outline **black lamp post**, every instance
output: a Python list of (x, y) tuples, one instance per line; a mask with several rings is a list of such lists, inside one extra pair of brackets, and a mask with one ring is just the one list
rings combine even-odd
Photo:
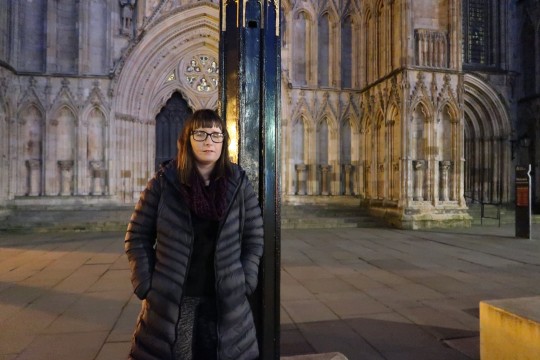
[(245, 169), (258, 192), (264, 219), (265, 241), (263, 260), (261, 266), (259, 288), (251, 300), (254, 312), (262, 360), (279, 359), (280, 259), (280, 169), (279, 165), (280, 91), (280, 0), (222, 0), (220, 4), (220, 110), (231, 135), (231, 155)]

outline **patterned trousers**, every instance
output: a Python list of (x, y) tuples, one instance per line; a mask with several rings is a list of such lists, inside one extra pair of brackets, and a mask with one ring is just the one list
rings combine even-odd
[(215, 298), (205, 297), (191, 297), (185, 296), (181, 305), (180, 314), (180, 320), (177, 325), (177, 337), (175, 345), (175, 355), (177, 360), (213, 360), (217, 359), (217, 314)]

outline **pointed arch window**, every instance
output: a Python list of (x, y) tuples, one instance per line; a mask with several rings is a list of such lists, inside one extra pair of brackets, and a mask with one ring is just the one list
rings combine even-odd
[(349, 16), (345, 18), (342, 24), (341, 37), (341, 80), (342, 88), (352, 88), (352, 57), (352, 43), (353, 27), (352, 18)]
[(329, 16), (327, 12), (321, 16), (319, 20), (318, 33), (318, 86), (329, 86), (329, 78), (330, 56), (329, 52), (330, 32)]
[(522, 74), (530, 74), (523, 77), (523, 91), (525, 96), (532, 95), (535, 93), (536, 87), (536, 74), (537, 70), (536, 57), (536, 51), (538, 51), (535, 45), (535, 31), (534, 26), (530, 19), (527, 17), (521, 35), (521, 40), (520, 42), (522, 47), (521, 52), (521, 60)]
[(309, 59), (309, 44), (311, 43), (310, 34), (309, 18), (305, 12), (301, 11), (296, 16), (293, 23), (293, 38), (292, 42), (293, 48), (292, 50), (293, 54), (292, 60), (293, 78), (295, 82), (300, 85), (306, 85), (308, 77), (307, 66)]
[(492, 65), (492, 56), (491, 51), (492, 47), (491, 34), (491, 23), (492, 17), (490, 5), (491, 0), (463, 0), (463, 7), (464, 21), (463, 19), (464, 47), (463, 55), (464, 57), (464, 63), (478, 65)]
[(329, 149), (329, 132), (328, 119), (326, 118), (321, 121), (317, 130), (317, 142), (318, 146), (317, 149), (317, 164), (322, 165), (327, 165), (329, 162), (329, 155), (328, 157)]

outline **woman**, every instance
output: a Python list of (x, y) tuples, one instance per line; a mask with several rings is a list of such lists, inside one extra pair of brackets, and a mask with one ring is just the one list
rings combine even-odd
[(257, 287), (259, 261), (263, 251), (263, 223), (257, 198), (243, 170), (237, 165), (230, 162), (228, 152), (228, 136), (224, 122), (213, 110), (197, 110), (186, 122), (178, 140), (178, 152), (177, 159), (164, 164), (147, 185), (141, 196), (129, 223), (125, 240), (125, 248), (131, 269), (134, 292), (143, 302), (133, 337), (130, 359), (143, 360), (149, 359), (208, 360), (214, 359), (249, 360), (258, 358), (258, 348), (253, 317), (247, 298)]

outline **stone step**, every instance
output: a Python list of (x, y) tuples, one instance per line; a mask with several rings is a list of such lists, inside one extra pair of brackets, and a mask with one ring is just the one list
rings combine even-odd
[[(106, 207), (86, 206), (84, 210), (70, 208), (62, 210), (43, 206), (34, 207), (30, 210), (26, 209), (10, 210), (0, 208), (0, 231), (31, 231), (36, 232), (59, 231), (125, 231), (133, 209), (133, 205), (125, 206)], [(341, 206), (335, 203), (325, 204), (284, 204), (281, 209), (281, 225), (282, 229), (350, 228), (363, 227), (367, 228), (380, 227), (389, 227), (382, 220), (369, 215), (367, 210), (358, 205), (350, 204)], [(473, 225), (495, 226), (499, 224), (494, 207), (487, 207), (485, 214), (488, 218), (480, 219), (480, 205), (470, 206), (469, 213), (473, 218)], [(515, 214), (513, 209), (501, 208), (501, 224), (510, 224), (515, 222)], [(540, 215), (533, 215), (532, 223), (540, 223)]]
[(540, 343), (539, 339), (540, 331), (540, 296), (511, 299), (486, 300), (480, 302), (480, 354), (482, 359), (540, 359)]

